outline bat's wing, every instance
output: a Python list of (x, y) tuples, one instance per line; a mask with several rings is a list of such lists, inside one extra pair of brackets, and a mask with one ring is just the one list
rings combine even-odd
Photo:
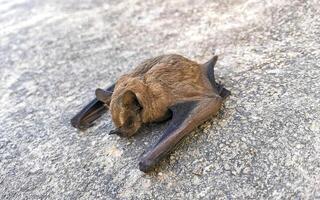
[[(80, 129), (86, 129), (92, 126), (93, 125), (93, 121), (100, 117), (101, 115), (107, 111), (107, 109), (105, 106), (105, 102), (103, 102), (95, 98), (89, 103), (78, 113), (71, 119), (71, 123), (73, 127)], [(105, 99), (109, 98), (111, 101), (111, 96), (115, 86), (114, 84), (106, 89), (105, 90), (106, 94), (110, 94), (107, 96), (105, 96)], [(101, 89), (98, 90), (101, 91)]]
[(214, 67), (218, 59), (218, 57), (216, 54), (213, 58), (204, 64), (203, 65), (206, 70), (208, 79), (210, 82), (214, 92), (217, 94), (218, 94), (223, 98), (225, 99), (227, 97), (231, 94), (231, 92), (225, 88), (224, 88), (222, 84), (216, 82), (214, 72)]
[(214, 98), (209, 98), (199, 101), (192, 101), (181, 103), (175, 105), (170, 109), (172, 113), (172, 119), (168, 127), (164, 131), (162, 136), (159, 141), (148, 150), (141, 158), (139, 163), (139, 167), (141, 171), (146, 172), (152, 169), (155, 165), (158, 162), (175, 147), (182, 138), (187, 135), (193, 130), (213, 115), (217, 113), (220, 107), (222, 102), (222, 97), (218, 96)]

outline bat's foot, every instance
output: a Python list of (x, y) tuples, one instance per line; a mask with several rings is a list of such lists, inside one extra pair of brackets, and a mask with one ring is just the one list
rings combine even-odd
[(231, 92), (225, 88), (224, 87), (221, 83), (218, 84), (217, 82), (216, 85), (219, 95), (224, 99), (231, 95)]
[(230, 95), (232, 93), (229, 90), (225, 89), (221, 83), (217, 83), (215, 80), (214, 69), (214, 67), (217, 61), (218, 57), (218, 56), (215, 55), (213, 58), (206, 63), (205, 62), (204, 66), (207, 70), (207, 75), (210, 82), (212, 86), (213, 87), (215, 92), (216, 92), (224, 99)]

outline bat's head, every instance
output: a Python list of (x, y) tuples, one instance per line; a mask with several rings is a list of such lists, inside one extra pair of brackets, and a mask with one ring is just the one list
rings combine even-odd
[(142, 124), (142, 120), (141, 116), (142, 106), (139, 102), (137, 96), (132, 91), (128, 90), (125, 91), (125, 92), (119, 95), (115, 96), (113, 96), (110, 105), (110, 109), (112, 117), (112, 119), (114, 123), (117, 128), (116, 130), (110, 132), (110, 134), (117, 134), (121, 136), (127, 137), (131, 136), (138, 131)]

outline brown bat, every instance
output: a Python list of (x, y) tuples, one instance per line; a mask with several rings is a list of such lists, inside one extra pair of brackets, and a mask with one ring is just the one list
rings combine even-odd
[(96, 98), (80, 111), (71, 121), (73, 126), (80, 129), (85, 129), (93, 125), (91, 123), (109, 109), (116, 128), (109, 133), (127, 137), (134, 135), (144, 123), (159, 122), (172, 119), (159, 141), (150, 148), (141, 158), (139, 164), (139, 169), (144, 172), (151, 170), (155, 165), (161, 159), (171, 151), (181, 139), (212, 116), (217, 114), (224, 100), (231, 93), (215, 81), (214, 74), (214, 66), (217, 61), (218, 57), (214, 56), (211, 60), (204, 64), (199, 64), (182, 56), (173, 54), (169, 55), (164, 55), (149, 59), (140, 64), (131, 72), (120, 77), (115, 84), (105, 89), (96, 89)]

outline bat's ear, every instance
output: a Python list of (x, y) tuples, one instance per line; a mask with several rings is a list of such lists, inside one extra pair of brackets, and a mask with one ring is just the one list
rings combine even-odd
[(112, 94), (113, 93), (99, 88), (97, 90), (96, 88), (95, 94), (97, 99), (102, 102), (106, 103), (110, 101), (110, 98)]
[(128, 107), (133, 107), (137, 110), (139, 110), (143, 107), (142, 106), (139, 102), (139, 100), (136, 95), (135, 93), (130, 90), (128, 90), (124, 92), (120, 99), (121, 99), (121, 103), (125, 106)]

